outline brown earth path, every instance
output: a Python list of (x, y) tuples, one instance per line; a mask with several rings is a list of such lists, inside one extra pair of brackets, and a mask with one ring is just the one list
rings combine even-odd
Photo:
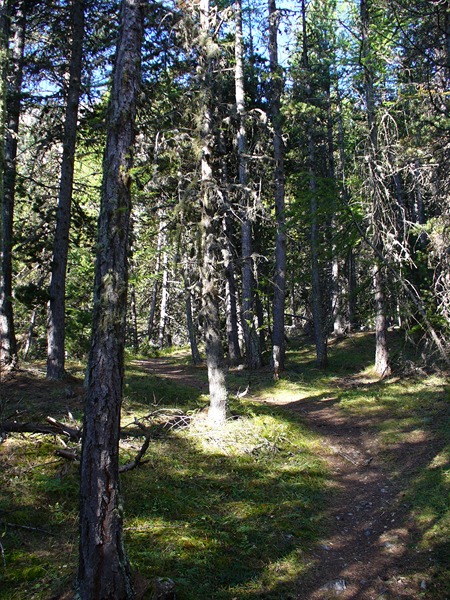
[[(329, 536), (317, 545), (308, 559), (313, 565), (312, 574), (306, 582), (299, 582), (298, 600), (377, 600), (435, 598), (426, 574), (429, 558), (414, 547), (417, 533), (403, 496), (406, 480), (430, 459), (430, 449), (424, 440), (415, 440), (389, 451), (382, 449), (373, 423), (347, 415), (340, 409), (336, 398), (325, 397), (280, 403), (273, 401), (268, 403), (296, 413), (322, 438), (323, 454), (329, 466), (332, 491), (329, 497)], [(162, 376), (207, 392), (207, 386), (199, 368), (177, 366), (169, 360), (157, 358), (139, 362), (154, 375)], [(389, 465), (396, 465), (395, 475)]]

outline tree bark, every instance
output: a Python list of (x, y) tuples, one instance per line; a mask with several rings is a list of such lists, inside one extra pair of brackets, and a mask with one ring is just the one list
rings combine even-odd
[[(372, 50), (369, 34), (371, 20), (368, 0), (361, 0), (360, 8), (361, 26), (361, 55), (364, 78), (364, 88), (369, 148), (369, 168), (373, 174), (369, 175), (371, 181), (373, 244), (377, 254), (384, 257), (384, 246), (381, 228), (383, 207), (382, 202), (382, 194), (378, 183), (373, 175), (377, 169), (376, 163), (378, 156), (378, 135), (376, 119), (375, 94), (375, 76), (372, 57)], [(387, 337), (386, 298), (385, 287), (384, 266), (377, 256), (374, 256), (374, 293), (376, 309), (375, 324), (376, 349), (375, 354), (375, 371), (382, 377), (389, 375), (390, 371), (389, 362), (389, 353)]]
[(230, 226), (229, 219), (225, 216), (223, 220), (224, 226), (225, 243), (222, 252), (226, 278), (225, 283), (226, 326), (228, 351), (229, 360), (231, 365), (238, 365), (242, 359), (239, 342), (237, 289), (233, 256)]
[[(311, 247), (311, 268), (312, 290), (312, 308), (314, 336), (316, 351), (316, 363), (319, 368), (325, 368), (328, 362), (327, 353), (327, 342), (323, 322), (323, 313), (322, 290), (320, 270), (319, 247), (318, 202), (315, 168), (315, 146), (313, 117), (309, 115), (307, 123), (309, 177), (311, 229), (310, 233)], [(308, 47), (306, 24), (306, 11), (305, 0), (302, 0), (302, 31), (303, 43), (302, 62), (308, 78), (311, 74), (309, 66)], [(307, 101), (311, 103), (311, 87), (310, 82), (307, 78), (306, 84), (306, 90)]]
[(281, 97), (283, 84), (281, 71), (278, 61), (278, 34), (279, 14), (277, 10), (275, 0), (269, 0), (268, 4), (269, 16), (269, 56), (271, 81), (270, 96), (270, 108), (273, 131), (273, 155), (275, 164), (274, 175), (274, 191), (276, 226), (275, 270), (274, 279), (273, 321), (272, 342), (272, 357), (274, 378), (278, 380), (280, 373), (284, 370), (285, 356), (285, 336), (284, 317), (286, 286), (286, 247), (285, 194), (284, 153), (284, 145), (282, 137), (281, 110)]
[(56, 225), (53, 250), (49, 296), (47, 330), (47, 379), (54, 380), (59, 380), (65, 377), (65, 299), (66, 277), (73, 185), (78, 109), (81, 85), (84, 27), (84, 0), (73, 0), (72, 5), (72, 30), (71, 57), (69, 71), (69, 82), (64, 127), (63, 146)]
[[(16, 160), (17, 156), (18, 136), (21, 107), (21, 95), (26, 22), (26, 16), (23, 2), (19, 2), (14, 12), (13, 36), (11, 56), (9, 64), (9, 71), (12, 75), (7, 78), (6, 105), (6, 129), (5, 133), (3, 181), (1, 215), (1, 225), (0, 310), (0, 364), (14, 366), (17, 361), (17, 346), (15, 333), (13, 307), (12, 274), (12, 254), (15, 189), (17, 169)], [(12, 16), (6, 13), (6, 20)]]
[(221, 423), (226, 420), (228, 409), (228, 397), (226, 385), (226, 374), (223, 356), (219, 308), (219, 267), (220, 249), (219, 242), (221, 233), (218, 226), (221, 222), (217, 183), (213, 173), (213, 158), (215, 138), (212, 127), (213, 116), (212, 112), (213, 68), (211, 52), (212, 39), (210, 29), (210, 11), (209, 0), (200, 0), (200, 50), (201, 104), (201, 220), (203, 256), (202, 275), (202, 295), (203, 299), (202, 316), (204, 330), (210, 401), (208, 416), (211, 423)]
[(236, 106), (239, 119), (239, 127), (237, 135), (237, 145), (239, 165), (239, 186), (243, 215), (241, 229), (242, 279), (242, 327), (244, 335), (245, 355), (245, 363), (248, 369), (257, 369), (261, 367), (262, 361), (258, 335), (255, 328), (254, 299), (254, 280), (253, 275), (254, 261), (252, 257), (252, 208), (250, 204), (250, 196), (248, 184), (247, 145), (245, 98), (244, 75), (244, 50), (242, 24), (242, 0), (237, 0), (235, 14), (235, 90)]
[(143, 3), (138, 0), (123, 0), (121, 8), (121, 26), (116, 53), (107, 124), (107, 137), (104, 158), (95, 280), (92, 336), (87, 375), (87, 394), (85, 408), (81, 465), (80, 512), (80, 535), (78, 581), (79, 595), (82, 600), (127, 600), (134, 597), (129, 563), (125, 551), (122, 532), (123, 511), (119, 487), (119, 463), (118, 448), (123, 381), (125, 332), (127, 305), (127, 261), (131, 203), (130, 194), (132, 157), (136, 103), (140, 85), (140, 62), (143, 27)]

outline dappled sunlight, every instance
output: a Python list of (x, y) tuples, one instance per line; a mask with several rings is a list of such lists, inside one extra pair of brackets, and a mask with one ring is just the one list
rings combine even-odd
[[(275, 384), (266, 368), (260, 372), (232, 371), (230, 388), (247, 394), (230, 396), (230, 417), (222, 427), (213, 427), (207, 420), (203, 367), (198, 369), (199, 381), (195, 382), (195, 370), (174, 357), (130, 363), (127, 368), (120, 446), (120, 464), (129, 463), (140, 449), (145, 429), (152, 432), (149, 448), (140, 467), (122, 475), (126, 542), (133, 569), (146, 580), (165, 576), (175, 580), (179, 599), (257, 600), (262, 598), (320, 600), (336, 597), (355, 600), (379, 597), (412, 598), (450, 588), (444, 570), (449, 551), (450, 521), (448, 506), (450, 472), (448, 419), (449, 395), (444, 376), (372, 379), (363, 358), (359, 368), (346, 369), (347, 358), (365, 342), (362, 336), (354, 343), (344, 340), (332, 344), (332, 367), (320, 373), (311, 361), (311, 346), (298, 352), (302, 359), (289, 355), (290, 368)], [(71, 586), (76, 566), (78, 465), (54, 457), (55, 439), (11, 436), (0, 447), (0, 460), (3, 468), (1, 511), (4, 521), (49, 530), (50, 535), (7, 527), (2, 543), (8, 550), (8, 585), (42, 585), (42, 592)], [(43, 384), (38, 399), (46, 409), (48, 384)], [(55, 401), (61, 401), (61, 387), (54, 386)], [(21, 405), (33, 405), (29, 396)]]
[[(289, 582), (305, 568), (302, 562), (304, 550), (321, 526), (325, 468), (313, 453), (306, 450), (300, 427), (276, 413), (258, 415), (257, 407), (253, 407), (254, 416), (231, 420), (221, 429), (212, 427), (200, 418), (190, 427), (176, 432), (168, 445), (160, 440), (156, 445), (152, 468), (144, 474), (145, 466), (137, 473), (126, 475), (124, 482), (128, 520), (127, 532), (132, 560), (144, 574), (155, 569), (158, 575), (177, 578), (183, 598), (232, 598), (240, 589), (245, 599), (247, 593), (261, 593), (280, 584), (283, 572)], [(195, 592), (183, 586), (183, 579), (189, 571), (200, 583)], [(125, 484), (129, 477), (135, 482), (137, 476), (141, 481), (138, 495)], [(147, 521), (154, 523), (154, 527), (144, 528)]]

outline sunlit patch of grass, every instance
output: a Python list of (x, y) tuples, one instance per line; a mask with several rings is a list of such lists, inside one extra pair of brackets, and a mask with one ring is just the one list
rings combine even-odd
[[(185, 599), (210, 598), (234, 598), (238, 590), (250, 589), (263, 594), (271, 575), (270, 565), (275, 562), (290, 564), (290, 588), (295, 585), (295, 574), (303, 571), (302, 554), (321, 533), (323, 496), (326, 473), (324, 465), (315, 455), (315, 437), (306, 431), (296, 419), (274, 410), (247, 402), (241, 417), (237, 416), (220, 428), (211, 428), (200, 414), (189, 428), (178, 430), (170, 440), (158, 442), (154, 449), (151, 469), (143, 469), (126, 477), (132, 480), (145, 478), (140, 484), (129, 487), (125, 484), (127, 513), (133, 525), (127, 528), (130, 552), (135, 568), (149, 576), (170, 576), (178, 582), (180, 597)], [(281, 575), (274, 569), (272, 586), (277, 586)], [(279, 592), (278, 599), (285, 597)]]
[[(252, 600), (259, 598), (278, 600), (301, 597), (298, 580), (307, 580), (315, 567), (308, 558), (310, 549), (327, 532), (326, 495), (334, 492), (323, 463), (321, 439), (306, 428), (299, 418), (273, 406), (333, 397), (333, 404), (380, 437), (386, 468), (404, 481), (403, 497), (418, 536), (417, 547), (427, 553), (442, 598), (450, 595), (446, 563), (450, 551), (449, 468), (450, 426), (448, 422), (449, 392), (444, 376), (393, 377), (381, 380), (372, 372), (373, 336), (364, 334), (331, 343), (329, 370), (317, 370), (312, 344), (292, 343), (287, 356), (287, 370), (276, 384), (268, 367), (256, 373), (232, 369), (229, 378), (231, 394), (250, 388), (244, 398), (231, 397), (231, 418), (223, 428), (210, 428), (202, 411), (208, 400), (199, 390), (153, 375), (135, 360), (127, 364), (122, 424), (129, 425), (130, 441), (121, 451), (121, 462), (131, 461), (141, 443), (142, 433), (132, 422), (158, 411), (181, 410), (190, 417), (189, 427), (167, 430), (151, 441), (146, 457), (147, 463), (123, 476), (126, 545), (134, 569), (145, 577), (166, 576), (175, 580), (179, 600)], [(77, 549), (78, 467), (54, 456), (55, 440), (52, 436), (10, 436), (0, 447), (0, 539), (5, 553), (6, 567), (1, 574), (0, 600), (49, 599), (70, 588), (76, 571)], [(42, 421), (52, 406), (63, 417), (71, 406), (61, 385), (50, 385), (38, 369), (34, 393), (21, 389), (11, 404)], [(191, 361), (186, 350), (163, 357), (181, 365)], [(404, 447), (409, 448), (410, 472), (397, 458)], [(77, 370), (78, 386), (82, 384), (81, 370)]]
[(43, 438), (28, 436), (11, 436), (0, 447), (0, 485), (2, 492), (0, 496), (0, 540), (2, 544), (4, 562), (1, 574), (0, 596), (2, 600), (33, 598), (46, 599), (63, 590), (73, 580), (76, 564), (76, 529), (78, 506), (78, 468), (54, 457), (54, 445)]
[(192, 387), (184, 385), (180, 385), (175, 382), (153, 375), (134, 363), (130, 363), (127, 368), (127, 375), (125, 381), (123, 408), (124, 412), (137, 413), (148, 412), (156, 408), (160, 408), (165, 406), (183, 408), (183, 410), (191, 410), (200, 408), (205, 406), (205, 400), (202, 401), (202, 395), (200, 391)]

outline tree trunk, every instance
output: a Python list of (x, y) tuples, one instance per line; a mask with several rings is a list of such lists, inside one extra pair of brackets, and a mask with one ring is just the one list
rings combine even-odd
[(158, 346), (161, 350), (164, 347), (165, 343), (164, 339), (165, 335), (166, 323), (167, 319), (168, 297), (168, 253), (166, 249), (163, 251), (162, 270), (161, 301), (160, 304), (160, 315), (158, 333)]
[[(355, 331), (358, 325), (357, 320), (357, 296), (356, 273), (354, 250), (353, 246), (350, 246), (347, 251), (346, 264), (347, 290), (347, 301), (346, 310), (348, 314), (348, 327), (349, 331)], [(342, 105), (339, 87), (337, 85), (337, 114), (338, 128), (337, 132), (338, 138), (340, 178), (342, 182), (342, 187), (341, 191), (345, 206), (349, 207), (350, 201), (349, 191), (345, 182), (346, 176), (346, 158), (344, 140), (344, 129), (342, 115)], [(342, 302), (340, 308), (344, 313), (344, 299), (341, 298)]]
[(349, 250), (347, 258), (347, 267), (348, 289), (348, 322), (350, 331), (354, 332), (358, 329), (357, 310), (357, 290), (356, 271), (354, 251), (352, 247)]
[(64, 127), (63, 148), (58, 203), (49, 294), (47, 333), (47, 379), (60, 380), (65, 376), (65, 297), (66, 277), (73, 184), (77, 123), (81, 81), (84, 28), (84, 0), (74, 0), (72, 4), (72, 41), (68, 91)]
[(201, 364), (201, 358), (197, 343), (196, 328), (194, 327), (194, 323), (192, 307), (192, 298), (189, 267), (186, 260), (186, 265), (184, 271), (184, 281), (185, 299), (186, 317), (188, 333), (191, 351), (192, 360), (195, 365)]
[(163, 244), (165, 233), (164, 234), (165, 222), (162, 217), (160, 218), (157, 242), (156, 257), (156, 261), (150, 306), (147, 329), (148, 338), (150, 342), (153, 333), (156, 308), (159, 286), (159, 278), (161, 259), (162, 246)]
[(4, 193), (4, 177), (6, 164), (4, 138), (5, 140), (7, 105), (7, 78), (9, 63), (9, 56), (8, 52), (9, 46), (10, 25), (9, 4), (7, 0), (0, 0), (0, 259), (1, 263), (0, 268), (0, 374), (5, 364), (11, 364), (14, 360), (10, 350), (10, 330), (8, 317), (8, 306), (6, 301), (5, 280), (8, 275), (3, 268), (5, 251), (4, 238), (5, 200)]
[[(315, 146), (313, 117), (309, 115), (307, 123), (308, 153), (311, 229), (310, 233), (311, 249), (312, 306), (313, 324), (316, 352), (316, 363), (319, 368), (325, 368), (327, 364), (327, 342), (323, 324), (323, 310), (321, 277), (320, 273), (319, 244), (318, 203), (315, 167)], [(307, 75), (306, 90), (307, 101), (311, 103), (311, 85), (308, 79), (311, 75), (309, 64), (307, 32), (306, 27), (306, 11), (305, 0), (302, 0), (302, 37), (303, 41), (302, 64)]]
[(24, 346), (23, 355), (23, 361), (26, 361), (32, 345), (33, 336), (37, 318), (38, 308), (39, 307), (35, 306), (32, 311), (28, 331), (26, 341)]
[(237, 289), (233, 256), (230, 227), (228, 218), (224, 217), (223, 221), (224, 225), (225, 244), (222, 253), (226, 278), (225, 285), (226, 324), (228, 352), (229, 360), (231, 365), (238, 365), (242, 359), (239, 341), (237, 298)]
[(275, 0), (269, 0), (268, 4), (269, 16), (269, 55), (271, 80), (270, 101), (270, 108), (273, 131), (273, 154), (275, 163), (274, 176), (274, 185), (276, 228), (275, 266), (274, 283), (273, 318), (272, 345), (272, 354), (274, 378), (278, 380), (280, 373), (284, 370), (285, 356), (285, 335), (284, 318), (286, 279), (286, 247), (285, 194), (284, 155), (284, 145), (282, 137), (281, 112), (282, 74), (278, 62), (278, 34), (279, 14), (277, 10)]
[(310, 122), (308, 127), (309, 161), (310, 190), (311, 196), (310, 202), (311, 218), (311, 265), (312, 287), (312, 309), (316, 355), (316, 363), (319, 368), (325, 368), (328, 362), (327, 351), (327, 341), (323, 324), (323, 312), (320, 270), (319, 249), (318, 205), (316, 183), (314, 168), (315, 149), (312, 128), (312, 123)]
[(12, 259), (13, 225), (17, 165), (16, 165), (19, 123), (21, 108), (21, 93), (23, 73), (23, 63), (26, 21), (23, 2), (19, 2), (14, 15), (12, 52), (9, 67), (8, 87), (6, 95), (6, 130), (4, 152), (3, 189), (1, 212), (1, 234), (0, 301), (0, 364), (14, 366), (17, 361), (17, 347), (14, 324), (12, 282)]
[(242, 327), (244, 335), (245, 355), (245, 363), (248, 369), (259, 369), (262, 363), (259, 341), (255, 325), (254, 302), (254, 288), (252, 248), (252, 208), (250, 204), (250, 195), (248, 187), (247, 145), (245, 96), (244, 79), (244, 50), (242, 26), (242, 0), (237, 0), (235, 18), (235, 88), (236, 106), (239, 119), (239, 127), (237, 135), (237, 144), (239, 164), (239, 184), (241, 203), (244, 211), (241, 228), (242, 278)]
[(130, 289), (130, 306), (131, 318), (132, 338), (133, 348), (136, 353), (139, 351), (139, 341), (137, 321), (137, 314), (136, 297), (135, 286), (131, 284)]
[(87, 374), (87, 394), (85, 406), (81, 463), (80, 528), (78, 583), (80, 600), (128, 600), (134, 597), (129, 564), (124, 547), (122, 532), (122, 504), (119, 491), (119, 463), (118, 448), (123, 380), (125, 332), (127, 305), (127, 261), (131, 203), (130, 196), (132, 153), (136, 104), (140, 83), (140, 58), (143, 27), (143, 4), (138, 0), (123, 0), (121, 8), (121, 27), (116, 53), (107, 124), (107, 136), (104, 159), (95, 279), (92, 337)]
[(387, 321), (385, 309), (386, 301), (384, 291), (385, 286), (383, 280), (383, 274), (381, 265), (377, 264), (374, 268), (374, 281), (375, 303), (376, 310), (375, 321), (376, 350), (375, 359), (375, 370), (378, 375), (384, 377), (390, 374), (389, 358), (389, 354), (387, 336)]
[[(371, 180), (373, 244), (377, 255), (384, 256), (384, 245), (381, 227), (383, 212), (383, 205), (382, 194), (379, 188), (380, 184), (372, 173), (377, 172), (378, 144), (378, 135), (376, 119), (375, 94), (375, 76), (373, 64), (372, 49), (369, 36), (370, 26), (369, 0), (361, 0), (360, 8), (361, 24), (361, 59), (364, 76), (364, 88), (369, 148), (369, 168), (372, 172), (369, 176)], [(386, 376), (390, 374), (389, 363), (389, 352), (387, 342), (387, 327), (384, 267), (376, 255), (374, 259), (374, 292), (376, 309), (375, 322), (376, 345), (375, 358), (375, 371), (381, 376)]]
[(212, 128), (212, 112), (213, 68), (210, 44), (214, 44), (210, 31), (210, 11), (209, 0), (199, 0), (201, 40), (199, 66), (200, 70), (202, 99), (201, 114), (201, 142), (202, 146), (201, 161), (201, 218), (203, 257), (202, 274), (202, 295), (203, 299), (202, 318), (204, 329), (210, 400), (208, 416), (211, 422), (220, 423), (226, 421), (228, 408), (228, 396), (226, 386), (226, 373), (223, 359), (219, 307), (219, 290), (220, 282), (218, 270), (220, 251), (219, 241), (221, 232), (218, 227), (220, 210), (216, 178), (213, 173), (212, 161), (214, 149), (213, 144), (215, 140)]

